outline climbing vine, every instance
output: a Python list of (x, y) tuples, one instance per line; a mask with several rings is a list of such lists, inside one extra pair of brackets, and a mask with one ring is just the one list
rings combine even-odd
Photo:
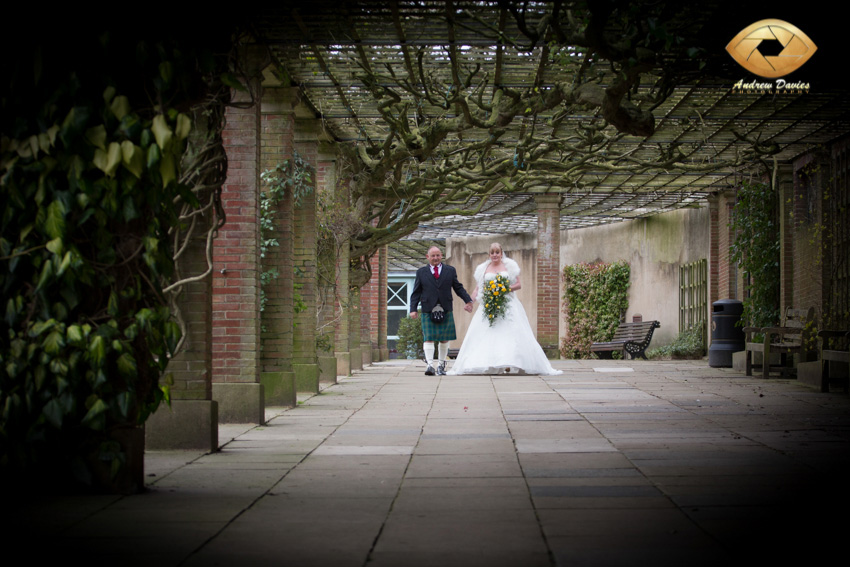
[(630, 279), (630, 266), (624, 261), (612, 263), (581, 263), (564, 267), (564, 292), (566, 319), (568, 324), (568, 331), (561, 344), (561, 355), (565, 358), (589, 358), (591, 343), (610, 340), (624, 317), (628, 306), (628, 291)]
[(737, 201), (734, 207), (731, 226), (735, 233), (735, 238), (730, 248), (732, 261), (737, 262), (745, 274), (745, 285), (746, 293), (742, 303), (744, 307), (741, 324), (762, 327), (774, 325), (779, 319), (779, 283), (780, 279), (779, 258), (780, 246), (776, 207), (777, 203), (776, 193), (768, 183), (744, 182), (737, 194)]
[[(261, 178), (266, 187), (260, 194), (260, 251), (261, 259), (265, 259), (271, 248), (280, 246), (276, 226), (276, 213), (278, 205), (288, 194), (297, 208), (303, 198), (313, 191), (313, 182), (314, 168), (295, 150), (292, 157), (285, 160), (272, 169), (261, 172)], [(263, 262), (263, 269), (260, 276), (261, 284), (260, 311), (264, 311), (267, 300), (264, 289), (265, 286), (280, 277), (276, 266), (267, 266), (267, 262)], [(304, 286), (296, 280), (294, 284), (293, 303), (294, 313), (301, 313), (307, 308), (299, 291)]]
[(207, 275), (181, 273), (178, 259), (190, 240), (197, 237), (209, 245), (223, 218), (218, 197), (226, 165), (219, 137), (223, 105), (229, 100), (227, 60), (202, 42), (173, 40), (165, 30), (161, 39), (136, 40), (129, 34), (78, 34), (65, 50), (46, 52), (47, 47), (34, 40), (29, 57), (18, 57), (5, 74), (0, 113), (0, 188), (1, 192), (0, 279), (3, 301), (0, 337), (0, 474), (29, 477), (34, 470), (91, 482), (94, 463), (105, 463), (113, 476), (126, 459), (125, 447), (116, 444), (114, 433), (141, 424), (169, 395), (169, 381), (162, 376), (182, 337), (181, 326), (169, 305), (184, 283)]

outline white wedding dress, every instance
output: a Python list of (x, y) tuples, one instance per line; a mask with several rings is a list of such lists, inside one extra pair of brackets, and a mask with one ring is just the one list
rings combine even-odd
[[(481, 302), (477, 307), (465, 336), (457, 358), (448, 374), (452, 375), (467, 374), (523, 374), (546, 375), (562, 374), (553, 368), (534, 336), (525, 311), (521, 303), (514, 294), (509, 294), (505, 315), (501, 317), (491, 326), (487, 320)], [(482, 299), (484, 282), (494, 278), (496, 273), (485, 273), (489, 260), (476, 269), (475, 274), (479, 292), (478, 300)], [(514, 283), (519, 274), (519, 269), (515, 262), (507, 258), (502, 259), (508, 270), (499, 273)]]

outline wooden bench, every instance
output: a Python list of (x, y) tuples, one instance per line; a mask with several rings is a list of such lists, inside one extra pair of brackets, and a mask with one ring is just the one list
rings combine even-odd
[[(821, 381), (821, 392), (829, 392), (830, 381), (834, 379), (829, 375), (833, 372), (832, 366), (834, 362), (839, 362), (850, 366), (850, 331), (823, 330), (818, 333), (820, 341)], [(844, 350), (831, 349), (831, 339), (844, 339)], [(850, 392), (850, 379), (846, 377), (840, 380), (843, 382), (845, 394)]]
[[(781, 354), (781, 366), (780, 371), (783, 376), (790, 375), (793, 369), (786, 363), (788, 354), (799, 354), (802, 360), (806, 354), (806, 345), (813, 344), (812, 339), (814, 312), (814, 307), (806, 309), (797, 309), (787, 308), (780, 327), (745, 327), (745, 368), (747, 376), (752, 376), (753, 358), (753, 352), (761, 352), (763, 357), (762, 374), (764, 378), (768, 378), (770, 370), (770, 354), (775, 353)], [(755, 335), (764, 335), (760, 341), (755, 340)]]
[(659, 321), (643, 321), (630, 323), (620, 323), (611, 341), (593, 343), (590, 350), (603, 359), (611, 359), (614, 351), (620, 351), (623, 359), (628, 352), (632, 359), (639, 356), (646, 360), (645, 352), (651, 341), (654, 329), (661, 327)]

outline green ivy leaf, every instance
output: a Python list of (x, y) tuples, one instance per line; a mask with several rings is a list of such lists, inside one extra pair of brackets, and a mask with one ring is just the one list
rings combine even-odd
[(47, 421), (56, 428), (62, 428), (64, 413), (58, 399), (54, 398), (46, 403), (42, 411)]
[(160, 114), (154, 117), (152, 125), (152, 130), (157, 143), (163, 155), (167, 154), (171, 148), (173, 134), (171, 128), (168, 126), (165, 115)]
[(48, 236), (54, 239), (65, 236), (66, 226), (65, 218), (66, 210), (64, 204), (59, 200), (55, 200), (48, 206), (44, 224), (44, 229)]
[(63, 248), (63, 242), (61, 237), (57, 237), (47, 243), (46, 246), (47, 250), (54, 254), (58, 255), (62, 254)]
[(129, 378), (135, 377), (137, 374), (137, 366), (134, 357), (129, 353), (125, 352), (118, 357), (117, 366), (119, 373), (123, 376)]
[(82, 424), (86, 425), (94, 429), (102, 429), (104, 425), (102, 422), (101, 416), (108, 410), (108, 407), (102, 399), (98, 398), (91, 406), (89, 410), (82, 420)]
[(182, 141), (188, 137), (191, 131), (192, 125), (192, 121), (186, 114), (180, 113), (177, 117), (175, 133), (177, 139)]
[(52, 262), (46, 261), (48, 262), (44, 262), (37, 286), (35, 291), (37, 292), (44, 288), (48, 283), (52, 277), (54, 273), (53, 266)]
[(167, 187), (171, 181), (176, 180), (176, 173), (175, 162), (173, 154), (169, 152), (170, 153), (164, 153), (160, 162), (160, 172), (162, 179), (163, 186)]
[(83, 331), (81, 326), (77, 324), (73, 324), (67, 328), (66, 333), (67, 338), (70, 343), (78, 343), (82, 342), (83, 338)]
[(96, 149), (93, 161), (94, 165), (110, 177), (114, 177), (115, 173), (122, 162), (122, 156), (121, 145), (116, 142), (111, 142), (107, 151), (100, 149)]
[(96, 335), (89, 344), (88, 353), (89, 351), (89, 358), (93, 367), (101, 367), (105, 358), (106, 345), (104, 337), (100, 335)]
[(123, 165), (137, 178), (141, 178), (143, 172), (144, 162), (144, 153), (142, 149), (128, 140), (121, 142), (122, 160)]
[(107, 139), (107, 132), (103, 124), (88, 129), (85, 133), (85, 137), (88, 142), (101, 150), (106, 151), (106, 147), (105, 143)]
[(122, 95), (122, 96), (115, 97), (110, 106), (110, 109), (112, 113), (118, 120), (122, 120), (130, 111), (130, 106), (128, 97)]
[(55, 329), (47, 335), (42, 343), (42, 346), (47, 353), (53, 355), (57, 354), (65, 345), (63, 333), (59, 329)]
[(107, 312), (110, 316), (115, 317), (119, 314), (119, 303), (117, 294), (113, 290), (110, 294), (107, 305)]

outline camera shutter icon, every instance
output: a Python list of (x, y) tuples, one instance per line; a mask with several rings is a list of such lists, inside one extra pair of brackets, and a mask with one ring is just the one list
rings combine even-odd
[[(767, 78), (777, 78), (791, 73), (807, 62), (818, 48), (809, 37), (794, 25), (778, 19), (766, 19), (754, 23), (744, 29), (733, 38), (726, 47), (727, 52), (743, 67), (754, 74)], [(777, 55), (763, 54), (758, 47), (766, 41), (777, 41), (783, 47)]]

